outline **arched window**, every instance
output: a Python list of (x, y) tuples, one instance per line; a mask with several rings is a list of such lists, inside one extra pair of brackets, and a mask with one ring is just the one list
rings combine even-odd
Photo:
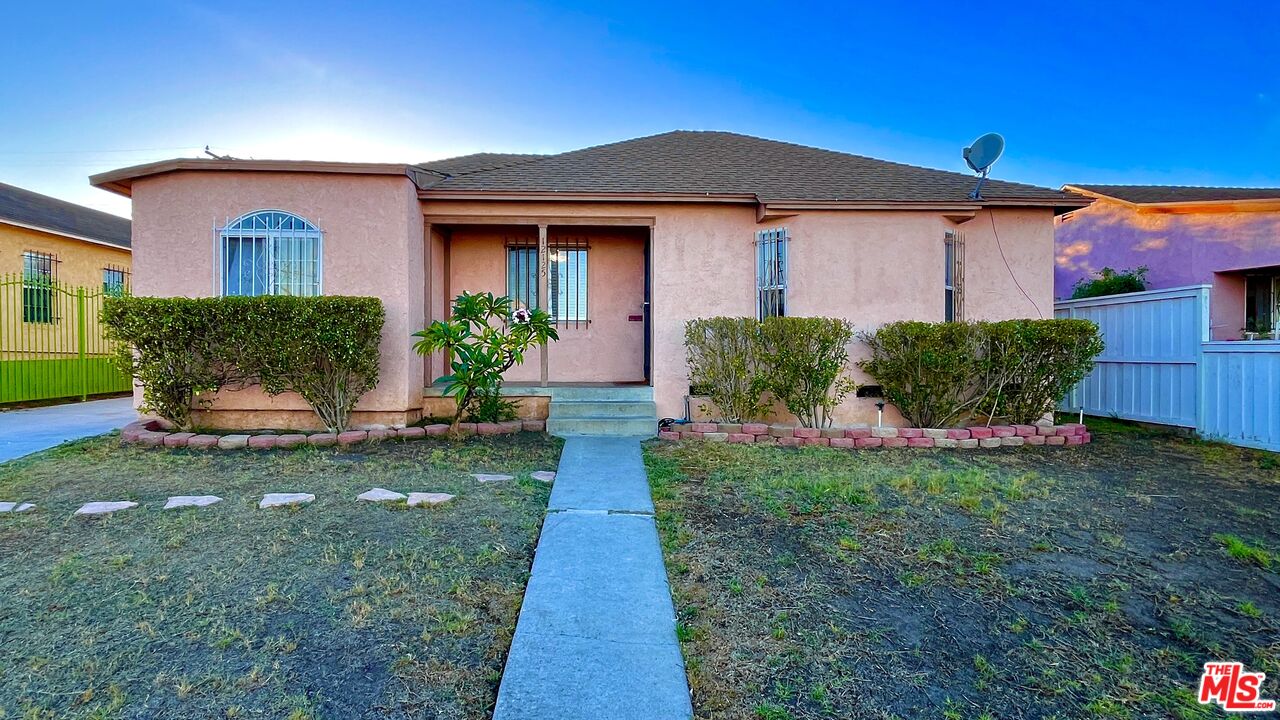
[(308, 221), (294, 214), (277, 210), (262, 210), (243, 215), (219, 230), (220, 278), (220, 295), (280, 295), (313, 296), (322, 294), (322, 232)]

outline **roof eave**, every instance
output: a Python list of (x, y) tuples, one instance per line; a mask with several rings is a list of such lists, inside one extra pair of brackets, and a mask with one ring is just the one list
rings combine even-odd
[(933, 200), (925, 201), (893, 200), (844, 200), (828, 201), (806, 200), (768, 200), (764, 202), (771, 208), (784, 209), (894, 209), (953, 210), (970, 211), (992, 206), (1011, 207), (1056, 207), (1077, 208), (1089, 205), (1093, 200), (1086, 198), (985, 198), (979, 201), (970, 200), (950, 201)]
[(759, 204), (773, 210), (893, 210), (972, 211), (990, 206), (1013, 207), (1052, 207), (1057, 212), (1064, 212), (1089, 205), (1094, 200), (1084, 197), (1042, 198), (995, 198), (978, 201), (818, 200), (794, 199), (762, 200), (752, 193), (611, 192), (474, 190), (427, 189), (418, 191), (419, 198), (425, 200), (491, 200), (514, 201), (603, 202), (678, 202)]
[(1204, 209), (1210, 211), (1216, 210), (1220, 211), (1237, 209), (1246, 210), (1271, 210), (1280, 207), (1280, 196), (1272, 198), (1226, 199), (1178, 201), (1150, 202), (1137, 202), (1070, 184), (1062, 186), (1062, 190), (1083, 194), (1093, 198), (1102, 198), (1143, 211), (1153, 212)]
[(401, 175), (411, 179), (416, 168), (407, 164), (331, 162), (325, 161), (262, 160), (177, 158), (123, 168), (93, 175), (89, 179), (90, 185), (131, 198), (133, 182), (140, 179), (173, 172), (194, 171), (198, 172), (217, 171), (250, 172), (287, 172), (374, 175)]
[(67, 232), (63, 230), (20, 221), (0, 216), (0, 223), (53, 235), (69, 239), (103, 246), (130, 253), (132, 252), (131, 246), (120, 244), (106, 240)]
[(760, 201), (754, 193), (690, 193), (668, 192), (605, 192), (559, 191), (456, 190), (426, 189), (418, 191), (419, 198), (425, 200), (488, 200), (521, 201), (586, 202), (695, 202), (755, 204)]

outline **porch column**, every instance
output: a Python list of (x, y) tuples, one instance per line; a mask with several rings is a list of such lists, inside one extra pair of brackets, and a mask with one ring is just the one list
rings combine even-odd
[[(431, 222), (424, 222), (423, 243), (424, 297), (423, 310), (423, 321), (421, 327), (426, 328), (432, 323), (433, 303), (432, 297), (435, 290), (433, 285), (432, 228)], [(433, 379), (433, 366), (431, 354), (422, 355), (423, 365), (423, 373), (422, 384), (424, 388), (430, 387)]]
[[(549, 306), (549, 266), (548, 229), (547, 225), (541, 223), (538, 227), (538, 256), (539, 260), (538, 279), (539, 286), (537, 294), (539, 310), (547, 311)], [(548, 353), (548, 348), (545, 343), (540, 349), (540, 384), (543, 388), (548, 385), (549, 368)]]

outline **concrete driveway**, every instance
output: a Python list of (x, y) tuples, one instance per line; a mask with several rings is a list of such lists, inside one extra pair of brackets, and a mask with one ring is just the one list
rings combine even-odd
[(64, 442), (102, 434), (120, 428), (136, 419), (137, 415), (132, 406), (132, 398), (126, 397), (0, 412), (0, 463), (59, 445)]

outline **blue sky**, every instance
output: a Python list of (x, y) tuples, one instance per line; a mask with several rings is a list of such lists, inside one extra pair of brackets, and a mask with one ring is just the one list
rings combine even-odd
[(933, 3), (846, 2), (825, 6), (794, 3), (579, 3), (499, 4), (423, 2), (141, 2), (15, 3), (5, 7), (6, 40), (0, 48), (0, 180), (127, 216), (129, 202), (86, 185), (90, 173), (168, 157), (195, 155), (205, 146), (240, 157), (413, 162), (478, 151), (554, 152), (679, 128), (729, 130), (946, 169), (965, 170), (959, 150), (984, 131), (1001, 131), (1009, 146), (992, 176), (1053, 186), (1068, 182), (1280, 185), (1280, 3), (1087, 2)]

